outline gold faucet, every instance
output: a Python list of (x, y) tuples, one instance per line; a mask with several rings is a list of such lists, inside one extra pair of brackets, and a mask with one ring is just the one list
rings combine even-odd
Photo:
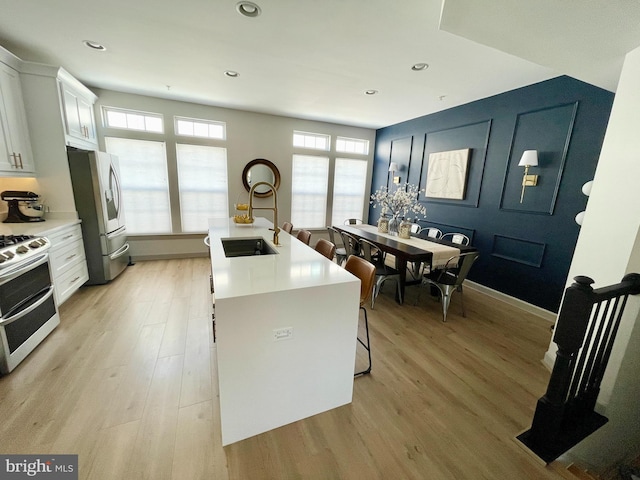
[[(262, 209), (267, 210), (273, 210), (273, 222), (274, 228), (270, 229), (270, 230), (274, 231), (273, 240), (274, 245), (280, 246), (279, 241), (279, 233), (281, 230), (278, 226), (278, 218), (277, 195), (276, 188), (271, 184), (265, 181), (261, 181), (252, 185), (249, 194), (249, 205), (248, 214), (249, 218), (253, 218), (253, 209), (258, 210)], [(269, 187), (273, 194), (274, 202), (273, 207), (254, 207), (253, 204), (254, 192), (256, 188), (261, 185), (265, 185)]]

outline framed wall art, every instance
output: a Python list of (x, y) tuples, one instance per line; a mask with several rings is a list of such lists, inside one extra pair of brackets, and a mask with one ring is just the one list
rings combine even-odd
[(429, 153), (425, 193), (427, 198), (453, 199), (463, 200), (465, 195), (470, 148), (463, 149)]

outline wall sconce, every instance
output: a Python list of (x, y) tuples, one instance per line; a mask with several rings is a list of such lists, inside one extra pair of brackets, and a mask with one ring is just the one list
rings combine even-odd
[(537, 186), (538, 175), (532, 175), (528, 174), (529, 167), (534, 166), (538, 166), (538, 155), (537, 150), (527, 150), (523, 152), (522, 156), (518, 165), (525, 168), (522, 183), (522, 190), (521, 194), (520, 203), (524, 202), (523, 201), (524, 193), (527, 186)]
[(391, 162), (389, 166), (389, 170), (387, 171), (391, 172), (391, 174), (393, 179), (393, 183), (398, 184), (400, 183), (400, 177), (394, 175), (396, 171), (400, 171), (397, 163), (395, 162)]
[[(586, 182), (582, 187), (582, 192), (585, 196), (589, 197), (590, 195), (593, 183), (593, 180)], [(576, 215), (575, 220), (576, 223), (581, 226), (583, 222), (585, 214), (585, 211), (581, 211)]]

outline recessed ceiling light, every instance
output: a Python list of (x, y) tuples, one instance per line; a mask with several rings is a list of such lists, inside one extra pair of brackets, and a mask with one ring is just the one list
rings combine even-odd
[(365, 95), (374, 95), (378, 93), (378, 91), (373, 89), (368, 89), (370, 90), (365, 90)]
[(224, 72), (224, 75), (228, 77), (235, 78), (239, 76), (239, 73), (235, 71), (228, 70)]
[(427, 63), (416, 63), (410, 68), (414, 71), (420, 71), (425, 70), (430, 67), (429, 66)]
[(89, 48), (100, 51), (106, 51), (106, 47), (103, 45), (97, 42), (88, 40), (84, 40), (86, 41), (83, 41), (83, 44)]
[(236, 10), (242, 15), (248, 17), (258, 17), (261, 13), (261, 8), (256, 4), (252, 2), (248, 1), (241, 1), (236, 4)]

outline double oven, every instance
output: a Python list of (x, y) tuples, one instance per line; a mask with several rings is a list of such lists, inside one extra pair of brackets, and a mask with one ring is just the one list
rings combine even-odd
[(60, 322), (58, 312), (54, 299), (48, 252), (50, 245), (47, 237), (13, 236), (0, 236), (0, 373), (5, 374), (9, 373), (28, 355), (33, 351)]

